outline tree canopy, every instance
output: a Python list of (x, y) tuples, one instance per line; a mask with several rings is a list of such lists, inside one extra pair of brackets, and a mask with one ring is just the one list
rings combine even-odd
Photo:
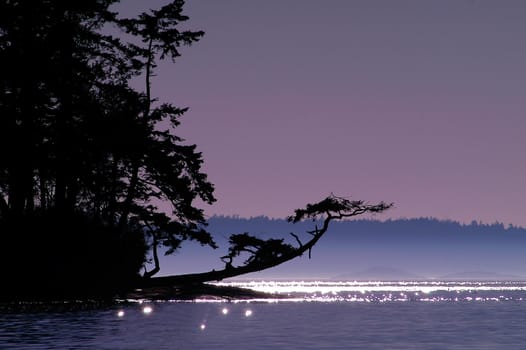
[[(145, 250), (165, 246), (170, 254), (188, 239), (216, 248), (211, 236), (205, 229), (204, 213), (193, 204), (196, 197), (207, 203), (214, 203), (213, 186), (201, 170), (202, 158), (195, 145), (185, 143), (174, 131), (186, 109), (159, 101), (151, 95), (151, 77), (158, 60), (177, 58), (181, 46), (194, 44), (204, 33), (200, 31), (178, 31), (178, 25), (188, 19), (182, 12), (184, 1), (176, 0), (156, 10), (147, 11), (134, 18), (121, 18), (111, 8), (118, 0), (59, 1), (55, 0), (29, 1), (2, 1), (0, 8), (0, 149), (0, 219), (3, 225), (2, 236), (4, 248), (11, 243), (18, 247), (25, 242), (20, 237), (45, 236), (54, 230), (63, 231), (65, 218), (82, 218), (83, 225), (103, 226), (117, 236), (136, 231), (144, 234)], [(42, 223), (37, 233), (20, 223), (28, 220)], [(143, 90), (134, 89), (130, 81), (139, 77), (145, 81)], [(69, 232), (71, 236), (79, 236), (79, 232)], [(101, 239), (100, 246), (109, 243)], [(39, 238), (41, 245), (48, 240)]]

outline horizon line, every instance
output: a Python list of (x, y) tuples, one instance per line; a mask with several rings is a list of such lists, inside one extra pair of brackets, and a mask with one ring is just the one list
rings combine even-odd
[[(421, 216), (409, 217), (402, 216), (398, 217), (392, 217), (381, 219), (379, 218), (363, 217), (348, 218), (337, 221), (340, 222), (365, 221), (380, 222), (382, 223), (396, 221), (415, 221), (419, 220), (436, 221), (442, 223), (449, 223), (458, 224), (461, 226), (503, 226), (505, 230), (510, 228), (521, 229), (526, 229), (525, 226), (518, 225), (511, 223), (506, 223), (497, 220), (490, 222), (472, 219), (471, 221), (463, 221), (446, 218), (442, 218), (430, 216)], [(287, 216), (283, 217), (270, 216), (264, 214), (247, 216), (243, 216), (239, 214), (216, 214), (208, 215), (207, 220), (215, 218), (238, 219), (244, 220), (263, 219), (271, 221), (287, 221)]]

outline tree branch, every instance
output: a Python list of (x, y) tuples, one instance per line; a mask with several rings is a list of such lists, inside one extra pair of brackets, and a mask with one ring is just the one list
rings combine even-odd
[[(331, 195), (321, 202), (313, 204), (308, 204), (305, 209), (299, 209), (295, 211), (295, 215), (288, 218), (289, 222), (296, 223), (306, 218), (317, 219), (323, 217), (323, 224), (321, 228), (316, 225), (314, 231), (306, 231), (313, 237), (303, 245), (295, 233), (290, 233), (300, 245), (300, 247), (291, 249), (282, 253), (269, 257), (265, 254), (263, 259), (256, 259), (258, 252), (268, 247), (263, 244), (253, 255), (254, 259), (250, 259), (245, 265), (234, 267), (229, 263), (223, 270), (200, 273), (171, 276), (153, 278), (144, 282), (147, 286), (166, 285), (174, 285), (192, 283), (200, 283), (214, 281), (219, 281), (224, 279), (260, 271), (271, 268), (301, 256), (308, 251), (309, 260), (311, 257), (312, 249), (327, 231), (331, 221), (362, 214), (367, 212), (376, 213), (382, 212), (392, 207), (392, 204), (387, 204), (383, 202), (375, 205), (370, 205), (366, 204), (362, 201), (351, 201)], [(250, 239), (257, 239), (244, 233), (243, 237)], [(246, 249), (246, 246), (237, 247), (237, 251)], [(270, 240), (261, 242), (270, 242)]]
[(297, 235), (292, 232), (290, 232), (290, 236), (291, 234), (295, 239), (297, 243), (298, 243), (300, 248), (303, 247), (303, 244)]

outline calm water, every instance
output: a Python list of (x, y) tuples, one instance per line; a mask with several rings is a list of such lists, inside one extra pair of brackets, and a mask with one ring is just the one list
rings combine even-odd
[(216, 302), (197, 300), (193, 302), (131, 302), (110, 306), (91, 308), (53, 307), (45, 311), (15, 312), (4, 307), (0, 315), (0, 349), (270, 349), (507, 349), (526, 349), (526, 283), (354, 283), (326, 283), (314, 282), (260, 283), (243, 284), (255, 289), (276, 291), (294, 298), (286, 301)]

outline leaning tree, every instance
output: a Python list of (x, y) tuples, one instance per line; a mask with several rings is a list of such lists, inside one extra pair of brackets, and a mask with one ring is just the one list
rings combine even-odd
[[(227, 254), (221, 258), (225, 264), (224, 270), (214, 270), (207, 272), (154, 278), (143, 284), (149, 286), (164, 286), (183, 285), (191, 283), (199, 283), (224, 280), (223, 279), (260, 271), (271, 268), (306, 254), (310, 257), (312, 249), (326, 233), (332, 221), (345, 219), (368, 213), (373, 214), (380, 213), (392, 207), (392, 203), (381, 202), (376, 204), (369, 204), (361, 200), (352, 200), (332, 195), (321, 201), (313, 204), (307, 204), (305, 208), (295, 210), (295, 214), (287, 218), (289, 222), (296, 223), (306, 220), (311, 220), (315, 223), (313, 229), (304, 233), (308, 239), (302, 240), (298, 234), (291, 232), (290, 234), (296, 243), (294, 246), (285, 242), (285, 238), (277, 239), (273, 238), (265, 240), (246, 233), (232, 234), (229, 238), (230, 247)], [(240, 258), (243, 254), (243, 263), (236, 263), (236, 258)]]

